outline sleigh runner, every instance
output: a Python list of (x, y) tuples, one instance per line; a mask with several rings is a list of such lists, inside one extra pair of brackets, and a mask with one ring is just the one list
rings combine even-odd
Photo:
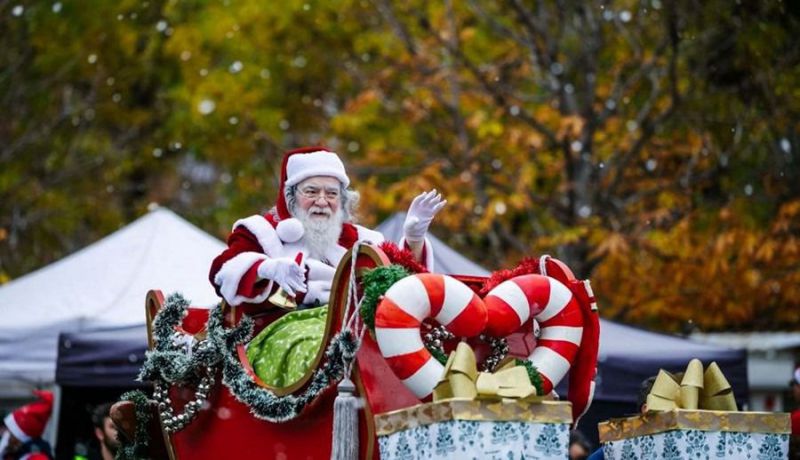
[[(284, 312), (259, 305), (228, 306), (224, 303), (212, 310), (193, 308), (179, 296), (164, 297), (158, 290), (147, 294), (147, 317), (150, 351), (141, 376), (155, 385), (151, 400), (139, 403), (138, 433), (129, 419), (121, 421), (132, 441), (129, 450), (144, 449), (147, 414), (152, 414), (151, 423), (164, 437), (149, 436), (149, 455), (173, 458), (221, 458), (233, 452), (244, 458), (361, 458), (380, 458), (434, 456), (433, 442), (452, 440), (453, 432), (466, 428), (466, 435), (485, 429), (488, 437), (503, 434), (494, 424), (534, 440), (506, 446), (521, 453), (543, 439), (554, 456), (566, 454), (568, 426), (579, 418), (591, 402), (599, 336), (596, 307), (588, 282), (577, 280), (566, 265), (549, 257), (528, 261), (513, 270), (495, 273), (491, 278), (416, 273), (392, 264), (396, 248), (359, 245), (340, 262), (335, 275), (322, 340), (306, 374), (287, 387), (271, 387), (257, 376), (247, 355), (246, 342)], [(552, 390), (568, 372), (570, 376), (569, 402), (552, 401)], [(353, 395), (364, 400), (353, 426), (346, 426)], [(118, 405), (117, 418), (132, 412), (131, 403)], [(511, 374), (528, 376), (515, 384)], [(536, 323), (541, 329), (537, 338), (533, 330)], [(469, 449), (483, 448), (470, 442)]]

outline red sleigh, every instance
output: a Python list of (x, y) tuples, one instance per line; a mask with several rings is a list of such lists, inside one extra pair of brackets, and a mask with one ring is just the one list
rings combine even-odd
[[(197, 411), (192, 421), (177, 431), (168, 430), (155, 412), (150, 427), (150, 455), (154, 458), (184, 459), (253, 458), (320, 458), (330, 458), (333, 433), (333, 406), (337, 391), (335, 383), (323, 391), (293, 419), (277, 423), (258, 419), (246, 404), (240, 402), (228, 386), (222, 383), (222, 372), (217, 369), (207, 394), (205, 406)], [(366, 333), (358, 350), (351, 377), (357, 388), (356, 393), (366, 401), (359, 413), (359, 459), (380, 458), (373, 419), (374, 415), (412, 406), (422, 402), (399, 380), (388, 366), (371, 334)], [(311, 368), (302, 379), (287, 388), (271, 388), (256, 377), (248, 361), (243, 344), (237, 347), (238, 363), (257, 385), (270, 390), (278, 397), (302, 392), (310, 386), (313, 373), (326, 362), (325, 352), (331, 339), (339, 332), (347, 305), (351, 273), (356, 273), (356, 286), (361, 286), (360, 279), (365, 270), (390, 264), (389, 259), (379, 248), (364, 245), (360, 247), (355, 258), (356, 268), (352, 270), (353, 257), (344, 257), (334, 277), (324, 338)], [(235, 327), (246, 314), (255, 321), (255, 333), (283, 313), (277, 308), (267, 309), (263, 306), (230, 307), (223, 305), (225, 327)], [(210, 310), (190, 307), (177, 332), (203, 338)], [(509, 355), (527, 357), (533, 348), (535, 340), (529, 327), (508, 337)], [(149, 347), (154, 349), (153, 320), (164, 305), (164, 295), (159, 291), (150, 291), (147, 296), (146, 307)], [(179, 413), (195, 397), (198, 387), (174, 385), (167, 391), (173, 407)], [(123, 403), (116, 408), (115, 419), (128, 436), (133, 436), (132, 407)], [(562, 278), (579, 283), (566, 266), (550, 258), (547, 268), (550, 272), (558, 271)], [(480, 290), (487, 278), (467, 276), (453, 276), (477, 292)], [(596, 342), (597, 319), (594, 313), (594, 337), (587, 338)], [(489, 352), (478, 347), (476, 351), (479, 356)], [(596, 360), (596, 355), (587, 359)]]

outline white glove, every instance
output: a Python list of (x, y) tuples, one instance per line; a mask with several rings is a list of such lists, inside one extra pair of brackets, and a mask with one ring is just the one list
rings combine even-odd
[(308, 290), (305, 295), (303, 303), (306, 304), (314, 304), (325, 305), (329, 303), (331, 288), (331, 283), (326, 281), (308, 281)]
[(308, 258), (304, 261), (308, 269), (308, 274), (307, 279), (310, 281), (325, 281), (330, 284), (334, 277), (336, 270), (332, 267), (316, 259)]
[(263, 279), (269, 279), (280, 285), (280, 286), (289, 296), (294, 297), (297, 292), (306, 292), (304, 272), (302, 268), (291, 258), (278, 258), (274, 259), (265, 259), (259, 266), (257, 270), (258, 275)]
[(441, 195), (435, 190), (423, 193), (414, 198), (407, 213), (406, 219), (403, 225), (404, 235), (407, 241), (412, 242), (419, 242), (423, 241), (429, 226), (434, 216), (446, 205), (447, 201), (442, 199)]

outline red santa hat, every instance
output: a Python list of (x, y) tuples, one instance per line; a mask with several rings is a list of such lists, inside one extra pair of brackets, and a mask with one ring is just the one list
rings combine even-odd
[(41, 437), (44, 431), (52, 411), (53, 401), (53, 392), (36, 390), (35, 389), (34, 394), (39, 397), (39, 400), (18, 408), (6, 416), (4, 420), (5, 425), (11, 434), (22, 442), (26, 442), (31, 439)]
[(350, 182), (345, 170), (344, 165), (337, 154), (324, 147), (315, 146), (291, 150), (286, 153), (283, 160), (279, 188), (279, 194), (276, 206), (278, 214), (281, 220), (290, 218), (291, 214), (288, 209), (284, 193), (285, 187), (295, 185), (310, 177), (319, 176), (327, 176), (337, 178), (346, 188)]

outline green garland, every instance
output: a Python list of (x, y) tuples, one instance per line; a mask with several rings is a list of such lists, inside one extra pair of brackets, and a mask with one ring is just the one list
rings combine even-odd
[(437, 348), (428, 348), (429, 351), (433, 357), (443, 365), (446, 365), (448, 359), (448, 355), (442, 350)]
[[(249, 339), (253, 321), (244, 317), (237, 329), (227, 332), (223, 326), (223, 315), (221, 309), (217, 308), (211, 313), (208, 323), (208, 337), (223, 353), (222, 368), (223, 382), (229, 389), (235, 398), (250, 408), (251, 414), (260, 419), (277, 423), (294, 419), (318, 396), (325, 390), (344, 377), (345, 370), (353, 361), (361, 342), (349, 331), (342, 331), (332, 338), (325, 352), (325, 363), (315, 371), (308, 386), (298, 394), (279, 397), (267, 389), (260, 386), (246, 373), (238, 359), (236, 347)], [(243, 333), (246, 326), (248, 333)]]
[(133, 440), (129, 440), (124, 436), (119, 436), (120, 442), (120, 446), (114, 458), (118, 460), (128, 460), (145, 459), (149, 458), (149, 441), (148, 428), (151, 417), (151, 413), (147, 397), (141, 390), (135, 390), (124, 393), (120, 398), (120, 401), (130, 401), (134, 403), (135, 407), (136, 428)]
[(409, 272), (403, 267), (399, 265), (389, 265), (375, 268), (367, 271), (362, 278), (362, 283), (365, 287), (359, 310), (363, 321), (374, 333), (375, 323), (375, 313), (380, 299), (392, 285), (401, 279), (409, 276)]
[(222, 382), (237, 400), (248, 406), (255, 417), (272, 422), (283, 422), (297, 417), (316, 397), (343, 377), (346, 369), (353, 361), (361, 342), (349, 331), (343, 331), (332, 338), (325, 352), (325, 363), (314, 372), (308, 387), (299, 394), (279, 397), (269, 390), (258, 385), (244, 369), (238, 359), (237, 347), (251, 339), (253, 330), (253, 320), (245, 315), (237, 326), (229, 329), (224, 327), (224, 314), (220, 306), (211, 310), (207, 324), (208, 335), (206, 340), (194, 349), (190, 357), (172, 344), (171, 339), (175, 329), (185, 316), (188, 303), (180, 294), (171, 294), (156, 317), (153, 330), (156, 348), (147, 352), (145, 361), (140, 372), (139, 379), (169, 385), (182, 385), (196, 383), (207, 370), (222, 367)]
[(531, 383), (536, 389), (537, 395), (543, 395), (543, 381), (540, 373), (536, 367), (529, 360), (516, 359), (515, 362), (517, 365), (521, 365), (525, 367), (527, 371)]
[(198, 383), (204, 370), (217, 368), (222, 359), (219, 346), (212, 341), (206, 341), (201, 347), (195, 347), (190, 355), (174, 346), (171, 339), (176, 327), (180, 325), (185, 315), (189, 303), (181, 294), (173, 293), (167, 299), (164, 305), (155, 318), (153, 323), (154, 349), (146, 352), (145, 361), (139, 373), (138, 380), (142, 381), (159, 382), (169, 385), (174, 384), (185, 385)]

